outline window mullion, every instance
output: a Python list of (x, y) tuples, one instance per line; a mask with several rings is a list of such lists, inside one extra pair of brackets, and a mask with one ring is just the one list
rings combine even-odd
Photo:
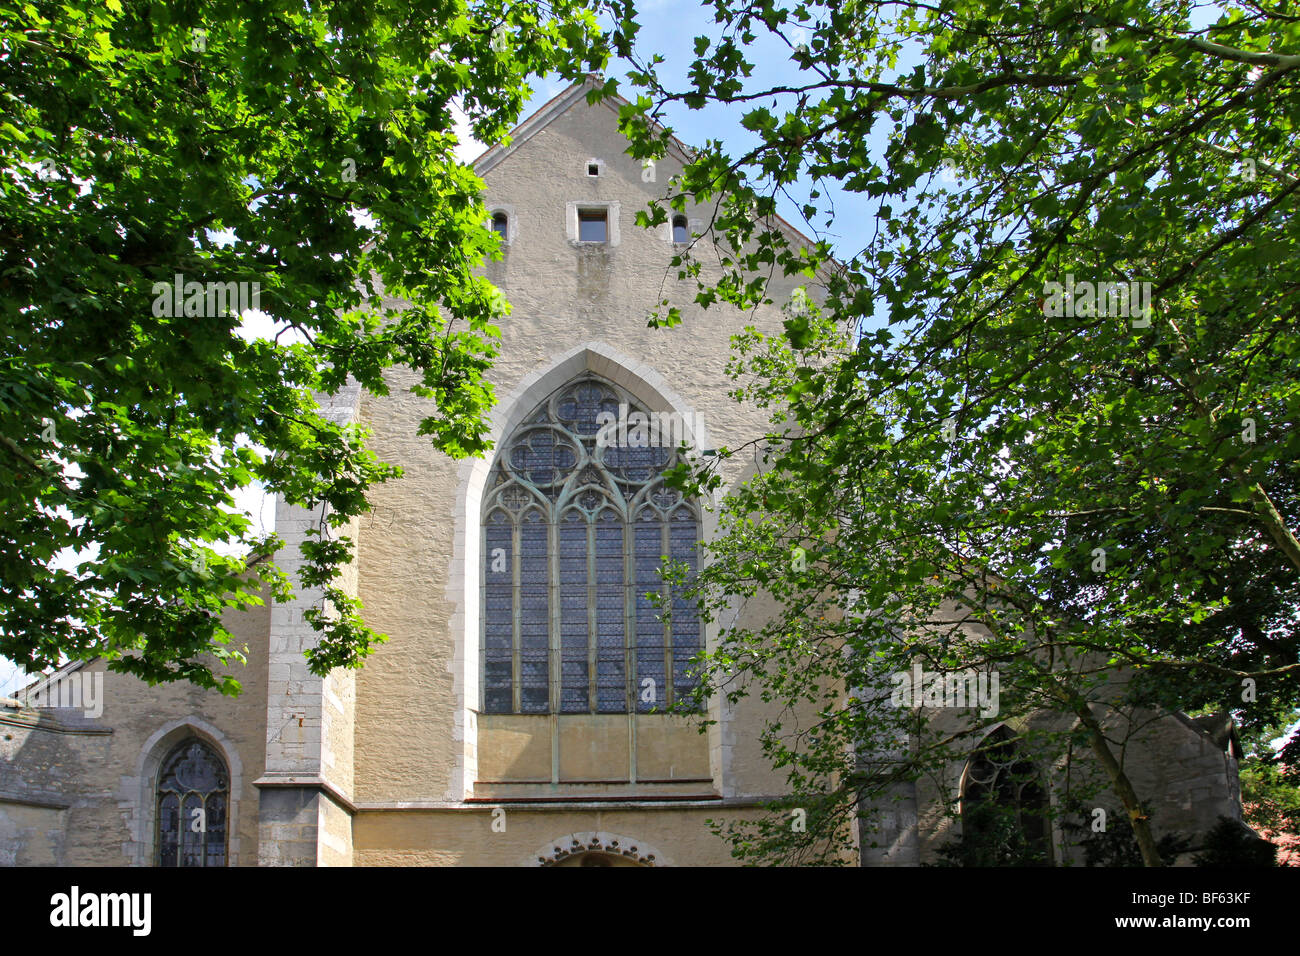
[(588, 622), (588, 663), (587, 678), (588, 708), (590, 713), (596, 713), (598, 708), (597, 677), (598, 656), (597, 652), (599, 625), (597, 609), (598, 601), (598, 566), (595, 516), (587, 516), (587, 600)]
[(624, 641), (625, 707), (628, 713), (635, 713), (636, 705), (635, 645), (636, 635), (636, 601), (635, 530), (630, 509), (626, 509), (623, 523), (624, 565), (624, 606), (625, 612)]
[(511, 665), (512, 671), (511, 688), (513, 713), (522, 713), (521, 696), (522, 672), (521, 667), (522, 594), (521, 581), (522, 549), (521, 522), (523, 511), (512, 519), (512, 559), (511, 563), (512, 585), (512, 652)]
[[(664, 676), (664, 687), (662, 695), (663, 705), (665, 710), (672, 702), (674, 674), (673, 668), (672, 626), (671, 621), (673, 607), (671, 584), (666, 578), (661, 586), (661, 595), (666, 598), (667, 620), (663, 622), (663, 650), (665, 663)], [(672, 561), (671, 539), (671, 521), (669, 515), (665, 515), (661, 522), (661, 555)]]

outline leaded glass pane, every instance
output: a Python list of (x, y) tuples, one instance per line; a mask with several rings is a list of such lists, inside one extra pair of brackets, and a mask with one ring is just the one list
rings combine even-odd
[(549, 712), (549, 587), (520, 587), (519, 659), (520, 663), (519, 684), (521, 692), (520, 706), (523, 712)]
[(509, 459), (512, 470), (516, 476), (554, 497), (555, 489), (567, 476), (578, 461), (575, 448), (550, 428), (534, 429), (512, 446)]
[[(686, 700), (698, 682), (690, 673), (690, 661), (702, 648), (700, 625), (696, 604), (685, 597), (685, 586), (675, 584), (672, 589), (672, 610), (671, 619), (674, 701)], [(692, 580), (696, 569), (697, 545), (699, 534), (699, 524), (694, 511), (689, 505), (682, 505), (673, 512), (670, 524), (670, 555), (674, 561), (686, 564), (689, 569), (687, 580)]]
[(226, 866), (226, 800), (224, 794), (216, 793), (207, 798), (205, 807), (206, 811), (207, 837), (206, 846), (207, 866)]
[(603, 449), (603, 460), (605, 465), (618, 481), (626, 485), (641, 485), (658, 476), (675, 456), (671, 448), (653, 446), (645, 447), (615, 446), (611, 445)]
[(521, 657), (520, 708), (522, 713), (549, 713), (549, 675), (547, 669), (547, 661), (544, 655), (535, 658), (526, 652)]
[(588, 695), (588, 640), (587, 535), (587, 522), (581, 512), (569, 511), (560, 528), (560, 546), (559, 563), (561, 599), (561, 710), (567, 712), (586, 712), (590, 710)]
[(591, 379), (578, 384), (564, 392), (556, 404), (557, 418), (577, 435), (594, 437), (599, 430), (598, 418), (604, 411), (617, 417), (619, 401), (612, 389)]
[(181, 818), (182, 823), (181, 838), (181, 867), (202, 867), (204, 863), (204, 846), (206, 830), (206, 824), (202, 797), (191, 792), (183, 798)]
[(162, 796), (159, 806), (159, 844), (160, 852), (159, 865), (165, 867), (173, 867), (178, 865), (179, 842), (179, 819), (180, 797), (173, 793)]
[(664, 672), (664, 625), (659, 616), (659, 610), (647, 594), (660, 591), (660, 571), (663, 555), (661, 524), (652, 508), (643, 508), (638, 516), (635, 532), (636, 684), (634, 690), (637, 695), (638, 710), (644, 712), (665, 707), (668, 690)]
[(508, 713), (513, 711), (514, 589), (513, 523), (508, 514), (499, 509), (491, 514), (485, 527), (484, 570), (484, 711), (490, 713)]
[(548, 581), (547, 571), (548, 561), (548, 529), (543, 516), (539, 510), (533, 509), (526, 513), (520, 527), (520, 546), (521, 584), (525, 586), (545, 585)]
[(512, 696), (513, 681), (512, 676), (512, 663), (510, 659), (503, 660), (497, 658), (487, 660), (485, 668), (485, 678), (486, 688), (484, 706), (484, 711), (488, 713), (510, 713), (514, 712)]
[(624, 530), (622, 522), (613, 511), (605, 510), (599, 517), (596, 526), (597, 590), (597, 711), (605, 713), (621, 713), (627, 710), (627, 684), (625, 668), (626, 650), (625, 636), (626, 596), (624, 585)]

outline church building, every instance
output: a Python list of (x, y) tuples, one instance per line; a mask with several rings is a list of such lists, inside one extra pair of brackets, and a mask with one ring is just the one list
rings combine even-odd
[[(413, 372), (394, 369), (385, 397), (347, 387), (325, 401), (332, 419), (368, 428), (371, 448), (405, 473), (373, 490), (373, 510), (344, 530), (358, 545), (343, 586), (362, 600), (368, 625), (390, 637), (359, 669), (311, 675), (303, 653), (316, 637), (303, 614), (320, 601), (319, 591), (229, 617), (228, 627), (249, 650), (237, 699), (181, 683), (151, 687), (98, 661), (72, 664), (0, 704), (0, 864), (84, 866), (731, 865), (737, 862), (708, 822), (757, 818), (787, 784), (765, 761), (759, 736), (771, 706), (751, 698), (732, 706), (713, 698), (704, 733), (695, 715), (663, 712), (693, 689), (690, 659), (724, 627), (763, 614), (761, 602), (737, 603), (735, 620), (705, 623), (659, 571), (665, 557), (697, 567), (716, 523), (713, 501), (685, 500), (662, 481), (684, 445), (702, 454), (756, 440), (769, 428), (766, 411), (734, 401), (726, 373), (731, 337), (747, 324), (778, 333), (784, 315), (776, 305), (742, 316), (694, 304), (694, 281), (680, 281), (671, 260), (691, 246), (706, 280), (718, 257), (705, 253), (710, 209), (693, 207), (657, 229), (640, 228), (634, 218), (688, 159), (683, 147), (650, 167), (626, 155), (615, 101), (587, 104), (588, 80), (559, 93), (475, 163), (504, 256), (486, 272), (511, 304), (491, 377), (497, 392), (488, 457), (454, 462), (416, 433), (429, 402), (412, 394)], [(1240, 819), (1237, 764), (1228, 739), (1179, 714), (1162, 714), (1131, 734), (1124, 758), (1160, 832), (1203, 833), (1222, 815)], [(849, 861), (869, 866), (932, 863), (946, 833), (933, 808), (978, 786), (995, 793), (998, 768), (986, 752), (979, 760), (955, 760), (945, 781), (912, 787), (878, 810), (880, 829), (858, 841)], [(293, 576), (298, 545), (323, 516), (280, 503), (275, 511), (281, 566)], [(684, 311), (679, 327), (650, 330), (646, 317), (665, 298)], [(1054, 863), (1078, 857), (1054, 824), (1041, 837)], [(1060, 768), (1042, 767), (1041, 799), (1051, 801)], [(746, 479), (745, 464), (732, 459), (722, 473), (728, 487)], [(777, 277), (772, 300), (788, 301), (796, 282)]]

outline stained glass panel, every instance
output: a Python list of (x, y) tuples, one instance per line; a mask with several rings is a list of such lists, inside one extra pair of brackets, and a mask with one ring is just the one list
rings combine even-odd
[(660, 571), (663, 555), (661, 524), (652, 508), (643, 508), (638, 516), (635, 532), (635, 558), (636, 660), (635, 685), (639, 711), (646, 712), (652, 709), (663, 709), (669, 692), (664, 675), (664, 625), (659, 616), (659, 611), (647, 594), (661, 591)]
[(603, 511), (596, 523), (597, 679), (597, 711), (605, 713), (621, 713), (627, 710), (626, 649), (625, 629), (626, 611), (626, 596), (624, 586), (624, 524), (612, 510)]
[(484, 711), (490, 713), (510, 713), (513, 709), (514, 599), (515, 595), (513, 542), (514, 536), (513, 523), (507, 512), (497, 509), (489, 517), (485, 527), (484, 564)]
[(588, 644), (589, 628), (588, 618), (587, 555), (588, 524), (581, 512), (571, 510), (565, 516), (560, 528), (560, 544), (559, 565), (561, 596), (561, 710), (565, 712), (589, 712)]
[(158, 865), (196, 867), (226, 865), (226, 819), (229, 782), (225, 763), (209, 746), (195, 737), (181, 743), (170, 752), (161, 764), (157, 794)]
[[(597, 376), (588, 376), (552, 393), (504, 443), (488, 480), (483, 507), (483, 709), (494, 713), (625, 712), (636, 694), (638, 710), (664, 709), (692, 687), (687, 665), (702, 644), (699, 620), (680, 589), (667, 585), (659, 572), (666, 555), (695, 567), (699, 525), (695, 510), (662, 484), (662, 473), (678, 461), (675, 448), (648, 444), (650, 414), (624, 391)], [(641, 701), (644, 678), (653, 679), (653, 692)], [(645, 597), (648, 591), (662, 596), (664, 607)], [(670, 627), (662, 619), (666, 606), (673, 610)]]
[(162, 796), (160, 802), (158, 824), (160, 857), (159, 865), (165, 867), (173, 867), (178, 865), (179, 842), (180, 799), (177, 794), (170, 793)]
[[(699, 618), (695, 603), (685, 596), (685, 585), (673, 585), (671, 589), (672, 599), (671, 617), (674, 700), (686, 700), (699, 680), (689, 674), (691, 660), (702, 648)], [(686, 564), (689, 568), (687, 582), (693, 579), (696, 568), (699, 523), (692, 508), (683, 504), (672, 513), (669, 532), (671, 557), (674, 561)]]

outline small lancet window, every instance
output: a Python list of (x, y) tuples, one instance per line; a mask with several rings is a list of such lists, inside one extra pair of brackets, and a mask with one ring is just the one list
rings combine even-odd
[(177, 745), (162, 762), (157, 789), (157, 827), (158, 865), (164, 867), (222, 867), (227, 865), (227, 809), (229, 797), (229, 774), (224, 761), (205, 742), (191, 737)]
[(679, 244), (685, 243), (689, 242), (689, 231), (686, 217), (682, 215), (678, 215), (673, 218), (672, 223), (673, 242)]

